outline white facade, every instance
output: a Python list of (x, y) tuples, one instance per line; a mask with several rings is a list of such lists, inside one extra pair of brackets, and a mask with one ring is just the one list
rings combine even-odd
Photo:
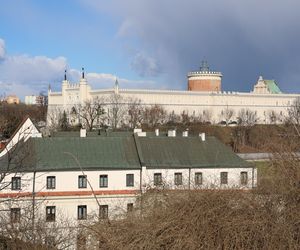
[[(108, 215), (111, 219), (126, 213), (128, 204), (135, 204), (136, 198), (143, 192), (149, 189), (157, 188), (176, 189), (225, 189), (229, 188), (238, 189), (250, 189), (256, 186), (256, 168), (221, 168), (169, 169), (150, 169), (142, 166), (142, 170), (123, 170), (79, 171), (67, 171), (45, 172), (30, 173), (10, 174), (5, 177), (4, 183), (12, 183), (0, 191), (0, 201), (9, 198), (15, 201), (26, 200), (32, 200), (34, 195), (39, 212), (46, 218), (45, 210), (46, 206), (55, 206), (58, 216), (66, 217), (75, 222), (78, 221), (78, 206), (86, 205), (87, 211), (87, 218), (97, 218), (99, 214), (99, 205), (108, 205)], [(100, 186), (100, 175), (107, 175), (108, 184), (106, 188)], [(79, 188), (79, 177), (84, 175), (87, 179), (86, 186)], [(132, 174), (134, 178), (133, 186), (128, 186), (126, 182), (127, 174)], [(21, 186), (15, 189), (12, 178), (17, 178), (20, 177)], [(202, 173), (202, 179), (201, 183), (195, 183), (195, 173)], [(47, 177), (55, 178), (55, 183), (52, 187), (47, 186)], [(221, 184), (221, 172), (227, 173), (227, 183)], [(162, 184), (155, 183), (155, 174), (161, 174), (162, 178)], [(175, 173), (182, 175), (182, 183), (176, 183)], [(247, 173), (247, 178), (246, 183), (241, 183), (241, 173)], [(12, 207), (19, 207), (20, 203), (16, 202)], [(35, 195), (32, 194), (35, 189)]]
[[(139, 207), (139, 197), (148, 190), (153, 189), (191, 190), (196, 189), (231, 189), (248, 190), (257, 186), (257, 171), (255, 166), (240, 161), (231, 167), (225, 167), (226, 163), (214, 158), (217, 167), (171, 167), (172, 162), (167, 163), (160, 167), (151, 167), (151, 163), (142, 165), (142, 154), (138, 155), (140, 162), (139, 168), (131, 165), (123, 168), (104, 167), (91, 170), (86, 165), (79, 165), (78, 169), (73, 167), (69, 169), (56, 163), (55, 170), (43, 171), (43, 163), (37, 165), (38, 171), (17, 169), (18, 171), (4, 172), (4, 178), (0, 184), (0, 220), (6, 219), (11, 221), (17, 209), (20, 213), (20, 218), (25, 217), (35, 210), (35, 220), (47, 224), (49, 228), (56, 222), (61, 226), (56, 230), (65, 230), (65, 222), (72, 227), (72, 233), (76, 235), (78, 226), (86, 221), (101, 219), (115, 219), (121, 217), (135, 207)], [(15, 135), (23, 135), (22, 139), (27, 140), (31, 137), (37, 137), (37, 131), (29, 119), (25, 119)], [(202, 133), (200, 138), (188, 138), (186, 134), (183, 140), (196, 139), (205, 144), (209, 142)], [(135, 144), (137, 152), (142, 149), (141, 144)], [(138, 138), (141, 131), (137, 130), (133, 138)], [(31, 127), (26, 136), (21, 132)], [(13, 147), (9, 147), (5, 153), (12, 152)], [(88, 140), (79, 136), (80, 140)], [(177, 138), (172, 135), (171, 140)], [(144, 134), (139, 138), (145, 138)], [(124, 154), (121, 150), (118, 154)], [(90, 140), (97, 140), (96, 137)], [(77, 236), (73, 236), (73, 241)]]
[(263, 124), (272, 122), (268, 115), (272, 112), (276, 114), (278, 123), (283, 122), (286, 115), (288, 107), (290, 107), (295, 99), (300, 96), (299, 94), (285, 94), (281, 93), (275, 94), (270, 93), (265, 85), (261, 77), (254, 88), (254, 91), (249, 93), (228, 91), (218, 92), (188, 91), (166, 90), (127, 89), (122, 89), (117, 85), (111, 89), (106, 89), (92, 90), (85, 79), (81, 79), (79, 84), (72, 84), (65, 79), (62, 84), (62, 92), (53, 92), (49, 89), (48, 96), (48, 122), (51, 114), (58, 110), (62, 111), (65, 110), (68, 114), (74, 105), (84, 102), (89, 99), (107, 97), (113, 94), (119, 94), (126, 98), (141, 99), (142, 105), (149, 106), (157, 104), (163, 106), (169, 114), (173, 113), (179, 115), (183, 113), (196, 117), (206, 113), (210, 113), (210, 122), (217, 123), (224, 120), (223, 114), (225, 109), (231, 109), (235, 112), (231, 119), (233, 121), (237, 121), (238, 112), (242, 109), (248, 109), (256, 113), (258, 119), (257, 122)]

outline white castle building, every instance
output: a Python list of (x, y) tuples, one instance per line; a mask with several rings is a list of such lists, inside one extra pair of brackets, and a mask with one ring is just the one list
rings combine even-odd
[(271, 123), (270, 113), (277, 116), (276, 123), (284, 122), (284, 118), (287, 114), (287, 110), (292, 104), (296, 97), (300, 97), (300, 94), (283, 94), (274, 80), (265, 80), (260, 76), (252, 91), (248, 93), (246, 92), (222, 91), (221, 86), (221, 82), (222, 74), (219, 72), (211, 71), (205, 62), (198, 71), (188, 73), (188, 91), (168, 90), (127, 89), (121, 89), (117, 81), (114, 88), (93, 90), (88, 83), (83, 72), (79, 83), (73, 84), (68, 81), (66, 75), (62, 83), (62, 92), (54, 92), (49, 89), (48, 96), (48, 113), (58, 110), (64, 111), (68, 114), (74, 105), (85, 102), (87, 100), (95, 98), (107, 97), (114, 94), (118, 94), (126, 98), (140, 99), (142, 105), (149, 106), (157, 104), (162, 106), (171, 114), (175, 114), (179, 115), (183, 113), (196, 117), (206, 113), (210, 113), (210, 123), (218, 123), (224, 121), (224, 111), (230, 109), (235, 114), (231, 117), (231, 121), (237, 121), (239, 110), (246, 109), (255, 112), (257, 119), (257, 123), (264, 124)]

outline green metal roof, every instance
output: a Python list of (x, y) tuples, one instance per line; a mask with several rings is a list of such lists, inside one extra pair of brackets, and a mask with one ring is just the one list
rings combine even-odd
[(136, 137), (139, 152), (142, 165), (152, 168), (180, 168), (193, 167), (191, 168), (200, 167), (252, 167), (252, 165), (238, 157), (231, 149), (223, 144), (214, 137), (207, 137), (205, 142), (198, 137)]
[(279, 94), (283, 92), (279, 89), (279, 88), (276, 82), (274, 81), (276, 80), (264, 80), (265, 84), (266, 84), (268, 89), (271, 92), (269, 93), (275, 94)]
[(136, 150), (133, 136), (129, 137), (88, 137), (84, 138), (76, 137), (61, 137), (39, 138), (32, 138), (26, 143), (31, 145), (31, 155), (35, 156), (30, 158), (32, 159), (26, 162), (26, 166), (24, 170), (27, 171), (35, 169), (37, 171), (52, 171), (56, 170), (63, 171), (84, 169), (87, 170), (115, 169), (139, 169), (140, 167), (139, 159)]
[[(85, 138), (62, 136), (64, 137), (31, 138), (23, 145), (27, 146), (18, 151), (19, 158), (23, 156), (22, 167), (23, 171), (68, 171), (73, 170), (130, 169), (140, 169), (142, 165), (151, 168), (193, 168), (197, 167), (201, 168), (224, 167), (252, 167), (252, 164), (245, 161), (240, 158), (227, 147), (214, 137), (207, 137), (204, 142), (198, 137), (169, 137), (165, 136), (153, 137), (140, 137), (126, 134), (128, 136), (108, 136), (86, 137)], [(0, 159), (0, 170), (6, 167), (5, 159)]]

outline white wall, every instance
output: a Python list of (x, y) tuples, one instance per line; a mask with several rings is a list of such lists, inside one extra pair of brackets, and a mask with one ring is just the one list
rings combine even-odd
[[(84, 172), (91, 184), (91, 188), (88, 183), (87, 188), (78, 188), (78, 176), (84, 174), (80, 171), (37, 172), (35, 184), (37, 211), (41, 218), (45, 218), (46, 206), (56, 206), (57, 221), (67, 219), (71, 222), (78, 223), (77, 216), (77, 206), (86, 204), (87, 208), (88, 219), (96, 218), (99, 214), (99, 205), (108, 205), (110, 219), (124, 214), (127, 210), (127, 203), (135, 203), (140, 193), (140, 170), (108, 170), (106, 171), (86, 171)], [(163, 187), (171, 189), (186, 189), (229, 188), (235, 188), (250, 189), (256, 185), (257, 174), (256, 169), (248, 168), (208, 168), (190, 169), (186, 168), (182, 169), (153, 169), (142, 167), (142, 190), (144, 191), (150, 188), (154, 188), (153, 178), (155, 173), (162, 173)], [(11, 190), (11, 185), (0, 191), (0, 207), (20, 207), (30, 206), (32, 198), (33, 184), (33, 173), (27, 173), (15, 175), (21, 177), (22, 190)], [(47, 176), (56, 176), (56, 189), (46, 189), (46, 180)], [(99, 176), (102, 174), (108, 174), (108, 188), (99, 188)], [(194, 185), (195, 172), (202, 172), (203, 180), (203, 185), (199, 186)], [(248, 172), (248, 184), (244, 186), (240, 186), (240, 172)], [(183, 185), (175, 186), (174, 181), (174, 173), (182, 173)], [(220, 185), (220, 172), (228, 172), (228, 185)], [(134, 174), (134, 187), (126, 187), (126, 174)], [(2, 201), (7, 199), (6, 195), (10, 195), (11, 199), (10, 203), (1, 203)], [(13, 174), (6, 176), (4, 181), (9, 183)], [(26, 198), (21, 195), (27, 194)], [(94, 192), (91, 192), (93, 188)]]
[(180, 114), (184, 111), (190, 115), (198, 116), (209, 109), (212, 114), (211, 122), (217, 123), (225, 119), (221, 115), (222, 110), (227, 109), (233, 109), (235, 113), (231, 120), (236, 120), (238, 113), (241, 109), (249, 109), (257, 114), (258, 122), (262, 124), (271, 123), (267, 114), (271, 111), (275, 111), (280, 118), (278, 122), (283, 122), (284, 118), (287, 114), (287, 108), (293, 103), (294, 99), (300, 96), (297, 94), (259, 94), (253, 93), (229, 92), (206, 92), (186, 91), (164, 90), (146, 90), (124, 89), (114, 89), (92, 90), (89, 85), (72, 85), (68, 83), (68, 85), (63, 85), (63, 90), (61, 93), (57, 92), (49, 92), (49, 100), (48, 98), (49, 111), (53, 110), (57, 107), (67, 111), (71, 109), (76, 103), (83, 102), (85, 98), (89, 99), (97, 97), (107, 97), (117, 91), (123, 96), (141, 99), (143, 105), (152, 105), (157, 104), (161, 105), (170, 113)]
[[(199, 189), (206, 188), (210, 189), (219, 188), (235, 188), (250, 189), (253, 187), (255, 187), (257, 182), (256, 169), (248, 168), (205, 168), (179, 169), (151, 169), (143, 168), (142, 178), (143, 178), (143, 189), (154, 188), (154, 173), (162, 173), (163, 184), (168, 188), (175, 189), (182, 189), (195, 188)], [(177, 187), (174, 183), (174, 177), (175, 173), (182, 173), (183, 185)], [(220, 185), (220, 172), (228, 172), (228, 185)], [(195, 178), (195, 173), (201, 172), (203, 179), (203, 184), (200, 186), (196, 186), (194, 182)], [(240, 178), (241, 172), (247, 172), (248, 176), (248, 185), (241, 185)], [(190, 179), (190, 184), (188, 183)]]

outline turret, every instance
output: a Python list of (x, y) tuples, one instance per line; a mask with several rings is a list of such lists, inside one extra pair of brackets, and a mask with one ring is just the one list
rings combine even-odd
[(79, 85), (80, 93), (80, 99), (81, 103), (85, 102), (87, 100), (88, 96), (88, 86), (86, 78), (85, 80), (85, 75), (84, 68), (82, 68), (82, 74)]
[(219, 72), (211, 71), (208, 65), (207, 61), (202, 61), (202, 64), (199, 71), (197, 71), (189, 72), (187, 76), (188, 80), (188, 90), (193, 91), (221, 91), (221, 80), (222, 76), (221, 72)]

